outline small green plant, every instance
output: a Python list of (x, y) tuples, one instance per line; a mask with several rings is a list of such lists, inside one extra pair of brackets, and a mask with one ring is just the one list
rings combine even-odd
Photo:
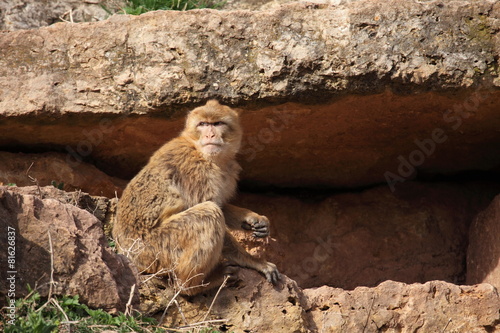
[(127, 6), (122, 9), (127, 14), (135, 15), (139, 15), (145, 13), (149, 11), (162, 10), (177, 10), (182, 11), (194, 9), (212, 8), (214, 9), (219, 8), (226, 2), (222, 0), (156, 0), (129, 0)]
[(78, 332), (87, 333), (100, 332), (106, 330), (112, 330), (118, 332), (150, 332), (157, 333), (166, 331), (155, 326), (156, 322), (153, 318), (127, 316), (121, 312), (119, 315), (112, 315), (102, 310), (94, 310), (85, 305), (80, 303), (78, 296), (65, 296), (58, 298), (51, 298), (48, 300), (43, 300), (37, 292), (32, 292), (28, 297), (16, 300), (16, 318), (14, 322), (9, 321), (4, 311), (2, 311), (2, 320), (3, 332), (8, 333), (22, 333), (27, 332), (40, 333), (63, 332)]
[(52, 180), (51, 183), (51, 185), (60, 190), (63, 190), (64, 186), (64, 182), (57, 183), (56, 181)]

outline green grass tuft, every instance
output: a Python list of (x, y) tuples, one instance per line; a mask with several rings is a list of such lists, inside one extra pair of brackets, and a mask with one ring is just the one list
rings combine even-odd
[(112, 330), (118, 332), (151, 332), (155, 333), (164, 332), (166, 330), (155, 327), (156, 323), (155, 319), (138, 316), (127, 316), (122, 313), (116, 315), (112, 315), (100, 309), (94, 310), (85, 305), (80, 303), (78, 296), (65, 296), (48, 300), (43, 300), (37, 292), (33, 292), (30, 296), (23, 299), (16, 300), (16, 309), (15, 320), (13, 324), (6, 315), (5, 311), (2, 311), (2, 320), (3, 332), (8, 333), (20, 333), (29, 332), (36, 333), (69, 332), (89, 333), (100, 332), (106, 330)]
[(128, 0), (128, 6), (124, 7), (123, 10), (126, 14), (137, 15), (143, 14), (149, 11), (162, 10), (176, 10), (183, 11), (187, 10), (209, 8), (216, 9), (221, 7), (226, 1), (214, 0)]
[[(69, 296), (55, 297), (48, 299), (42, 298), (38, 292), (31, 291), (27, 297), (15, 300), (15, 320), (11, 321), (10, 313), (7, 308), (3, 308), (0, 313), (0, 332), (11, 333), (50, 333), (54, 332), (65, 333), (69, 332), (88, 333), (96, 333), (109, 330), (120, 333), (134, 332), (139, 333), (163, 333), (172, 332), (170, 328), (159, 327), (155, 319), (143, 316), (138, 313), (133, 316), (128, 316), (122, 313), (112, 315), (102, 309), (90, 309), (87, 305), (79, 303), (79, 296)], [(207, 333), (220, 333), (220, 331), (214, 328), (200, 326), (188, 332)]]

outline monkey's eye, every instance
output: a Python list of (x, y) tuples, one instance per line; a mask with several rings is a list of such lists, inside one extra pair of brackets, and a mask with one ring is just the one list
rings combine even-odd
[(216, 121), (218, 122), (214, 122), (213, 125), (216, 126), (221, 126), (226, 124), (222, 121)]
[(197, 126), (205, 126), (209, 123), (206, 122), (199, 122)]

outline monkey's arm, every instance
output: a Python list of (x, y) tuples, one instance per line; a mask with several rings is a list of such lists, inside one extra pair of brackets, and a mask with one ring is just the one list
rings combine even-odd
[(260, 215), (250, 210), (232, 205), (226, 204), (223, 208), (224, 215), (227, 226), (232, 229), (241, 229), (249, 230), (253, 231), (253, 236), (262, 238), (269, 236), (270, 232), (269, 227), (270, 224), (268, 219), (266, 216)]

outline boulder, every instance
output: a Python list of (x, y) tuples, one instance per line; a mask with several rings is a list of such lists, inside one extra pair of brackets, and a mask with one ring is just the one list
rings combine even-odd
[(182, 130), (184, 112), (212, 97), (241, 108), (245, 134), (241, 157), (246, 184), (291, 187), (358, 187), (387, 182), (396, 190), (399, 184), (418, 176), (450, 174), (468, 170), (495, 170), (498, 174), (500, 135), (497, 111), (500, 94), (498, 76), (500, 5), (492, 0), (470, 2), (454, 1), (440, 3), (412, 0), (362, 1), (338, 1), (335, 5), (295, 3), (267, 11), (230, 11), (198, 10), (185, 12), (157, 11), (138, 16), (116, 15), (105, 21), (78, 24), (60, 23), (36, 30), (0, 33), (0, 149), (21, 151), (46, 150), (64, 150), (75, 164), (88, 160), (107, 173), (128, 179), (144, 165), (153, 151)]
[(301, 290), (294, 281), (284, 275), (281, 283), (277, 286), (273, 286), (255, 271), (242, 268), (238, 274), (239, 281), (235, 284), (192, 297), (185, 297), (176, 295), (169, 289), (158, 289), (150, 280), (141, 286), (142, 303), (141, 307), (144, 312), (152, 315), (156, 313), (165, 313), (163, 324), (168, 327), (180, 327), (197, 323), (202, 323), (207, 320), (213, 320), (213, 326), (221, 326), (221, 331), (240, 332), (309, 332), (309, 322), (303, 307), (304, 301)]
[(470, 230), (469, 241), (469, 246), (467, 256), (467, 284), (490, 283), (500, 290), (500, 195), (493, 200), (490, 205), (475, 218)]
[[(139, 299), (137, 290), (131, 295), (132, 285), (138, 285), (137, 273), (126, 257), (114, 253), (108, 245), (104, 235), (101, 222), (89, 212), (63, 201), (66, 195), (50, 195), (55, 192), (62, 192), (52, 187), (40, 188), (35, 186), (26, 188), (6, 187), (1, 186), (0, 191), (0, 222), (2, 229), (6, 231), (0, 240), (1, 248), (6, 250), (0, 252), (1, 264), (0, 278), (11, 283), (1, 285), (0, 293), (12, 299), (26, 297), (29, 288), (36, 289), (42, 296), (47, 296), (52, 288), (53, 295), (80, 295), (80, 300), (94, 308), (101, 308), (112, 312), (120, 310), (124, 311), (129, 298), (132, 305), (137, 305)], [(1, 302), (5, 302), (6, 298), (1, 296)]]

